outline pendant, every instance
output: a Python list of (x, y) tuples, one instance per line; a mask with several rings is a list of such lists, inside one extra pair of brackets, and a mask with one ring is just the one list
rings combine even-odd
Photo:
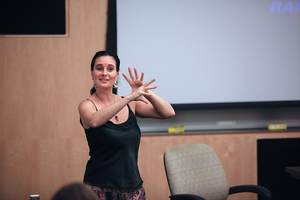
[(118, 116), (115, 116), (115, 119), (118, 123)]

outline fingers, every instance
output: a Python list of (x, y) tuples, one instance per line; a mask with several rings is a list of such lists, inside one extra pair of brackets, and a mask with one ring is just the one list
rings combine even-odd
[(129, 74), (132, 80), (134, 80), (134, 77), (131, 70), (131, 67), (128, 67)]
[(148, 96), (152, 96), (150, 95), (152, 94), (147, 91), (155, 89), (158, 87), (156, 86), (148, 86), (144, 85), (140, 87), (137, 91), (137, 92), (139, 95)]
[(155, 89), (158, 87), (156, 86), (149, 86), (145, 88), (147, 92), (149, 90)]
[[(131, 69), (131, 67), (128, 67), (129, 74), (131, 79), (134, 80), (134, 79), (138, 80), (139, 78), (139, 76), (136, 68), (134, 68), (135, 79)], [(141, 75), (140, 81), (143, 81), (144, 76), (144, 72), (142, 72)]]
[(156, 79), (152, 79), (143, 85), (148, 86), (151, 84), (156, 81)]
[(149, 86), (147, 87), (146, 87), (138, 93), (140, 94), (138, 95), (146, 96), (144, 97), (148, 96), (152, 96), (152, 95), (149, 91), (153, 89), (156, 89), (158, 87), (156, 86)]
[(128, 83), (130, 83), (131, 80), (123, 73), (122, 74), (124, 78), (125, 78)]
[(138, 72), (137, 74), (137, 70), (138, 69), (134, 68), (134, 72), (135, 72), (136, 79), (139, 79)]

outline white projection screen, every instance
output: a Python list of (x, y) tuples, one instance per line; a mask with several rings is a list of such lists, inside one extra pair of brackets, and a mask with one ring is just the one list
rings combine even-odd
[(118, 95), (127, 95), (131, 92), (131, 88), (121, 74), (125, 72), (128, 76), (127, 66), (136, 67), (139, 73), (145, 72), (145, 81), (156, 78), (154, 85), (159, 87), (153, 91), (174, 105), (191, 104), (207, 104), (251, 102), (277, 102), (300, 101), (300, 1), (240, 0), (117, 0), (117, 52), (121, 61), (121, 66), (118, 91)]

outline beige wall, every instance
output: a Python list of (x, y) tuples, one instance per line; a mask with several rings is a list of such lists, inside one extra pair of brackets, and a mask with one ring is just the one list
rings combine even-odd
[[(97, 50), (103, 50), (105, 46), (107, 0), (69, 0), (69, 37), (18, 37), (0, 38), (0, 123), (0, 200), (28, 200), (30, 194), (41, 194), (41, 200), (50, 199), (51, 195), (62, 185), (74, 181), (82, 181), (85, 165), (88, 158), (88, 147), (83, 130), (79, 123), (77, 108), (80, 101), (88, 97), (92, 83), (89, 66), (91, 58)], [(143, 136), (142, 139), (139, 160), (141, 173), (144, 180), (148, 200), (168, 200), (169, 191), (164, 172), (162, 157), (163, 153), (167, 148), (178, 144), (191, 143), (206, 143), (215, 148), (223, 163), (231, 185), (242, 183), (256, 183), (256, 139), (268, 137), (300, 137), (299, 131), (289, 133), (264, 133), (192, 135), (160, 136)], [(251, 196), (247, 199), (256, 199)]]
[[(140, 150), (139, 164), (146, 191), (146, 197), (152, 197), (148, 200), (167, 200), (170, 194), (163, 164), (163, 154), (167, 148), (176, 145), (194, 143), (203, 143), (212, 146), (220, 158), (228, 178), (229, 184), (231, 186), (242, 184), (257, 184), (257, 144), (257, 139), (270, 138), (300, 138), (300, 132), (274, 132), (254, 133), (247, 133), (211, 134), (205, 134), (187, 135), (183, 134), (179, 135), (151, 136), (143, 136), (142, 139)], [(239, 199), (250, 200), (257, 199), (256, 195), (247, 193), (230, 195), (229, 200), (235, 200)]]
[(0, 199), (18, 200), (29, 199), (29, 194), (41, 193), (41, 200), (49, 199), (55, 190), (64, 183), (75, 181), (82, 181), (85, 164), (88, 158), (88, 148), (84, 133), (79, 123), (77, 107), (80, 102), (89, 96), (89, 91), (93, 84), (90, 75), (90, 60), (96, 51), (105, 49), (107, 0), (69, 0), (69, 37), (20, 37), (0, 38), (0, 110)]

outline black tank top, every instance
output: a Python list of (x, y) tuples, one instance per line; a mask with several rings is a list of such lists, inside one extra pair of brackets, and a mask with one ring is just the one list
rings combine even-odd
[(100, 127), (85, 129), (86, 136), (90, 150), (89, 154), (91, 157), (87, 163), (84, 178), (84, 183), (94, 186), (102, 187), (121, 188), (133, 188), (140, 187), (143, 182), (140, 176), (138, 166), (137, 164), (139, 147), (141, 134), (136, 118), (128, 104), (129, 116), (126, 122), (119, 124), (115, 124), (109, 121)]

